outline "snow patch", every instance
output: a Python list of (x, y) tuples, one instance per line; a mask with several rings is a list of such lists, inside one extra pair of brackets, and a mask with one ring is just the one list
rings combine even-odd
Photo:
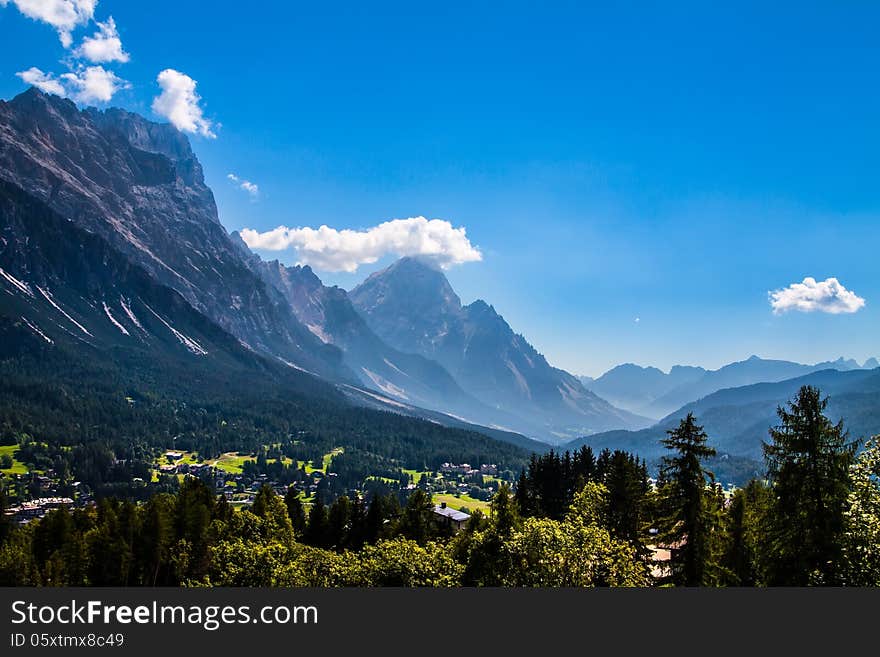
[(144, 306), (171, 331), (178, 340), (193, 354), (204, 356), (209, 353), (196, 341), (177, 330), (169, 323), (159, 315), (148, 305), (141, 300)]
[(50, 338), (38, 328), (35, 324), (31, 323), (28, 319), (21, 315), (21, 318), (27, 326), (48, 343), (52, 345), (54, 341)]
[(341, 384), (341, 385), (358, 393), (369, 397), (383, 403), (405, 409), (410, 410), (412, 409), (412, 407), (372, 392), (346, 384)]
[(323, 330), (322, 327), (316, 324), (307, 324), (307, 328), (317, 337), (326, 344), (332, 343), (330, 339)]
[(103, 308), (105, 313), (113, 325), (117, 327), (123, 334), (127, 336), (130, 335), (129, 331), (113, 317), (108, 306), (106, 302), (102, 302)]
[(37, 286), (38, 291), (44, 296), (47, 301), (67, 319), (88, 336), (94, 337), (89, 331), (66, 312), (55, 302), (51, 293), (41, 287)]
[(362, 366), (361, 370), (366, 374), (376, 387), (387, 394), (404, 399), (409, 399), (404, 390), (394, 385), (377, 374)]
[(33, 298), (35, 296), (27, 283), (19, 280), (6, 272), (0, 267), (0, 275), (10, 283), (17, 289), (27, 295)]
[(383, 358), (383, 360), (387, 365), (400, 374), (404, 376), (409, 377), (409, 375), (400, 369), (392, 362), (387, 358)]
[(279, 361), (280, 361), (289, 367), (305, 373), (309, 374), (313, 376), (317, 376), (315, 373), (300, 366), (281, 357), (277, 357)]
[(120, 299), (120, 304), (127, 317), (131, 320), (134, 325), (143, 331), (147, 332), (146, 331), (132, 311), (130, 306), (130, 302), (121, 296)]
[(528, 384), (526, 380), (516, 367), (510, 360), (506, 360), (505, 363), (508, 368), (512, 373), (518, 386), (522, 392), (526, 394), (529, 399), (531, 399), (531, 393)]

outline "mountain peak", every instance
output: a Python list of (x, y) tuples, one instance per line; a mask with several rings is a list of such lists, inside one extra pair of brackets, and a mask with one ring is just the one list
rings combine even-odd
[(439, 274), (445, 278), (445, 276), (436, 261), (426, 256), (417, 256), (404, 256), (399, 259), (390, 265), (386, 270), (396, 270), (401, 269), (407, 271), (427, 270)]
[(46, 93), (34, 87), (30, 87), (25, 91), (15, 96), (6, 104), (15, 110), (26, 114), (30, 117), (34, 118), (48, 114), (58, 114), (65, 118), (69, 118), (77, 114), (79, 110), (73, 101), (63, 97)]

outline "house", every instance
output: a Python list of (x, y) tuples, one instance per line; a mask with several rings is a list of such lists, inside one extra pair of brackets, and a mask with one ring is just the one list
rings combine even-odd
[(433, 510), (436, 520), (441, 524), (458, 531), (465, 527), (471, 516), (469, 514), (449, 508), (444, 501), (440, 505), (436, 505)]

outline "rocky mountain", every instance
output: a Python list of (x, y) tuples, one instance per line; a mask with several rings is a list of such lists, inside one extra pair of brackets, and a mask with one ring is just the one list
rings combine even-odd
[(841, 358), (836, 361), (807, 365), (788, 361), (763, 359), (753, 355), (746, 360), (732, 363), (716, 370), (708, 371), (694, 381), (677, 386), (656, 399), (643, 409), (649, 417), (662, 417), (688, 403), (702, 398), (722, 389), (739, 387), (764, 382), (777, 382), (827, 369), (832, 369), (844, 371), (858, 368), (858, 363)]
[(153, 123), (140, 116), (121, 110), (78, 109), (71, 101), (30, 89), (8, 102), (0, 101), (0, 176), (89, 233), (98, 234), (133, 263), (144, 269), (155, 281), (176, 291), (194, 308), (240, 340), (248, 348), (269, 355), (289, 364), (333, 379), (355, 381), (353, 374), (344, 367), (340, 350), (321, 341), (299, 321), (284, 298), (249, 269), (219, 222), (214, 199), (186, 137), (170, 125)]
[[(768, 428), (779, 423), (775, 410), (793, 397), (802, 385), (814, 385), (829, 397), (828, 415), (834, 421), (844, 418), (852, 438), (867, 438), (880, 432), (880, 369), (855, 369), (846, 371), (823, 369), (779, 382), (754, 384), (717, 391), (701, 399), (684, 405), (651, 427), (638, 431), (613, 431), (581, 438), (567, 444), (565, 448), (576, 449), (587, 443), (596, 451), (606, 448), (634, 451), (650, 461), (665, 453), (660, 441), (688, 412), (693, 412), (708, 434), (712, 445), (725, 457), (713, 465), (717, 468), (725, 468), (725, 459), (744, 459), (752, 463), (752, 469), (760, 473), (762, 466), (762, 441), (768, 440)], [(731, 479), (735, 483), (744, 483)]]
[(0, 101), (0, 181), (3, 204), (0, 225), (0, 315), (11, 335), (28, 335), (51, 348), (82, 350), (130, 364), (136, 377), (146, 363), (165, 363), (182, 377), (203, 369), (222, 379), (241, 369), (226, 370), (227, 365), (246, 363), (250, 372), (266, 371), (261, 387), (276, 381), (284, 389), (330, 390), (336, 401), (430, 419), (438, 423), (480, 432), (533, 449), (537, 444), (508, 430), (497, 420), (493, 429), (475, 425), (504, 416), (467, 396), (441, 366), (419, 356), (395, 352), (373, 335), (348, 301), (344, 290), (324, 287), (309, 268), (255, 267), (252, 254), (229, 236), (219, 221), (213, 197), (186, 137), (169, 125), (157, 124), (124, 110), (79, 110), (72, 102), (31, 89), (8, 102)]
[(342, 349), (345, 364), (357, 375), (364, 386), (378, 391), (397, 401), (443, 412), (475, 423), (533, 433), (534, 428), (480, 402), (463, 391), (450, 374), (437, 362), (415, 353), (406, 353), (389, 346), (373, 332), (352, 304), (344, 289), (325, 286), (309, 266), (287, 266), (276, 260), (266, 262), (250, 250), (236, 232), (230, 236), (250, 267), (267, 285), (281, 293), (300, 322), (323, 342)]
[[(16, 377), (30, 382), (28, 389), (18, 391), (33, 402), (34, 390), (61, 385), (66, 404), (76, 404), (81, 391), (71, 381), (88, 385), (89, 395), (119, 390), (111, 403), (124, 404), (125, 395), (149, 395), (151, 399), (213, 399), (217, 412), (222, 412), (222, 399), (242, 400), (246, 394), (260, 400), (280, 396), (288, 406), (307, 410), (310, 417), (319, 411), (343, 415), (360, 406), (386, 412), (362, 420), (383, 423), (388, 412), (430, 420), (431, 426), (442, 425), (475, 432), (534, 451), (542, 446), (520, 435), (484, 427), (412, 405), (405, 405), (351, 384), (329, 382), (248, 347), (193, 306), (180, 293), (156, 281), (150, 272), (110, 244), (104, 237), (80, 227), (16, 185), (0, 177), (0, 368), (11, 368)], [(8, 387), (3, 391), (7, 402), (16, 399), (16, 389)], [(91, 397), (82, 404), (97, 404)]]
[(486, 405), (517, 418), (539, 432), (531, 434), (553, 442), (564, 440), (566, 436), (615, 428), (645, 426), (645, 419), (617, 408), (586, 389), (576, 377), (552, 366), (488, 304), (481, 300), (464, 306), (443, 273), (426, 261), (414, 258), (403, 258), (383, 271), (375, 273), (350, 293), (351, 301), (373, 331), (384, 341), (401, 352), (415, 353), (440, 363), (465, 391)]
[(648, 417), (661, 418), (686, 404), (725, 388), (732, 388), (763, 382), (776, 382), (826, 369), (845, 371), (857, 369), (872, 369), (870, 359), (861, 367), (856, 360), (843, 358), (809, 365), (781, 360), (769, 360), (753, 356), (745, 360), (729, 364), (716, 370), (708, 370), (698, 367), (676, 365), (667, 373), (653, 367), (643, 367), (632, 364), (625, 364), (615, 367), (596, 379), (585, 383), (585, 387), (619, 407)]
[(80, 228), (37, 199), (7, 181), (0, 179), (0, 313), (10, 354), (14, 353), (11, 336), (25, 334), (49, 352), (75, 352), (91, 362), (116, 361), (142, 374), (144, 365), (163, 365), (186, 373), (196, 382), (201, 371), (225, 372), (227, 376), (246, 371), (269, 380), (281, 376), (287, 385), (327, 397), (342, 397), (331, 385), (258, 355), (193, 307), (178, 292), (156, 282), (151, 275), (114, 248), (104, 238)]
[(655, 367), (644, 367), (630, 363), (626, 363), (615, 367), (596, 379), (584, 382), (585, 387), (618, 407), (637, 413), (646, 415), (653, 402), (678, 387), (694, 383), (707, 373), (704, 368), (676, 365), (667, 373)]

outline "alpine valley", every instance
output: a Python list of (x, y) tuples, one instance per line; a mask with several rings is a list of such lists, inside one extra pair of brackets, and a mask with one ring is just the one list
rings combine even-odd
[[(761, 445), (775, 410), (804, 383), (818, 383), (833, 396), (832, 411), (845, 416), (859, 436), (880, 432), (880, 382), (876, 361), (860, 364), (845, 360), (809, 365), (753, 358), (715, 370), (677, 366), (669, 372), (623, 364), (595, 380), (554, 367), (485, 300), (463, 304), (440, 268), (428, 260), (408, 256), (373, 274), (351, 291), (325, 285), (311, 268), (264, 260), (221, 225), (213, 196), (187, 137), (174, 128), (119, 109), (79, 109), (73, 102), (32, 89), (0, 105), (0, 399), (4, 412), (0, 429), (9, 443), (31, 436), (31, 463), (57, 469), (92, 464), (76, 472), (93, 486), (130, 487), (133, 479), (150, 481), (155, 450), (174, 449), (214, 463), (228, 455), (272, 451), (279, 465), (334, 460), (335, 469), (353, 472), (341, 489), (370, 477), (383, 481), (461, 463), (485, 464), (514, 476), (533, 454), (556, 448), (628, 449), (651, 461), (659, 455), (659, 441), (684, 413), (695, 411), (718, 441), (723, 476), (741, 483), (758, 469)], [(72, 451), (77, 457), (70, 463), (59, 455)]]

